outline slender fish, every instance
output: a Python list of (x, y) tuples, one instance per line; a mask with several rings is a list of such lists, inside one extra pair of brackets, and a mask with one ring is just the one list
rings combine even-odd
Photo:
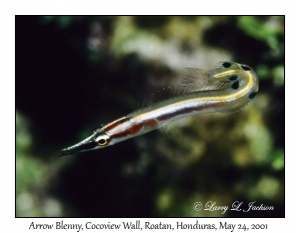
[(225, 112), (234, 112), (240, 110), (250, 102), (255, 96), (259, 88), (259, 83), (257, 75), (250, 66), (232, 62), (223, 62), (211, 70), (206, 70), (187, 68), (187, 77), (183, 85), (187, 91), (180, 95), (164, 100), (143, 108), (107, 124), (96, 130), (86, 139), (72, 146), (62, 150), (61, 156), (77, 152), (98, 149), (116, 144), (127, 139), (138, 136), (159, 128), (170, 122), (189, 116), (202, 113)]

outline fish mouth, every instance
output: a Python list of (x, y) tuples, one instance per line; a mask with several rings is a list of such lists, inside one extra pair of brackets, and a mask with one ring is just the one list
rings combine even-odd
[(59, 157), (61, 156), (65, 156), (70, 154), (82, 152), (84, 151), (96, 149), (97, 145), (97, 144), (93, 139), (93, 137), (94, 135), (91, 136), (81, 142), (78, 143), (72, 146), (68, 147), (64, 149), (62, 149), (61, 154), (60, 152)]

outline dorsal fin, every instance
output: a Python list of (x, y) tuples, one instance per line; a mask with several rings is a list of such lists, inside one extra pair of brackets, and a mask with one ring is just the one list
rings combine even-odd
[(187, 93), (199, 91), (215, 90), (219, 90), (228, 88), (237, 80), (233, 80), (227, 79), (218, 81), (214, 80), (212, 76), (216, 71), (216, 70), (220, 68), (222, 63), (218, 63), (212, 70), (206, 70), (194, 68), (186, 68), (184, 69), (185, 73), (185, 77), (182, 81), (181, 84), (185, 85), (186, 84), (192, 84), (191, 88), (190, 89)]
[[(179, 96), (190, 93), (201, 91), (220, 90), (228, 88), (237, 80), (230, 80), (214, 81), (211, 77), (211, 70), (207, 70), (195, 68), (190, 68), (188, 67), (184, 69), (185, 76), (179, 84), (170, 85), (166, 87), (153, 91), (145, 91), (149, 93), (143, 101), (140, 101), (140, 103), (133, 113), (137, 112), (144, 107), (148, 107), (158, 102), (162, 101)], [(146, 96), (144, 92), (142, 96)]]
[(210, 75), (208, 70), (206, 70), (195, 68), (186, 67), (185, 69), (184, 67), (185, 76), (182, 82), (183, 84), (190, 83), (198, 83), (203, 85), (207, 85), (209, 80), (209, 75)]

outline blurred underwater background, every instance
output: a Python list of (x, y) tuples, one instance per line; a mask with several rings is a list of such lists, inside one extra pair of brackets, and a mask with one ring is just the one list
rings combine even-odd
[[(80, 16), (16, 16), (16, 217), (285, 217), (284, 174), (285, 116), (284, 60), (284, 16)], [(103, 149), (58, 158), (61, 150), (86, 138), (96, 127), (126, 115), (134, 110), (147, 97), (147, 93), (163, 88), (177, 81), (185, 67), (211, 69), (220, 61), (233, 61), (251, 66), (256, 72), (260, 81), (260, 90), (252, 102), (244, 110), (231, 114), (218, 113), (193, 116), (175, 122), (166, 127)], [(225, 211), (194, 210), (194, 203), (200, 202), (204, 205), (214, 201), (216, 206), (230, 206), (236, 201), (243, 202), (244, 208), (254, 201), (256, 206), (273, 206), (275, 210)]]

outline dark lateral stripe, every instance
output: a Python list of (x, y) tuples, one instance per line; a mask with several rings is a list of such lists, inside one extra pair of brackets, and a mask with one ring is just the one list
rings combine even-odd
[(130, 128), (126, 129), (123, 131), (115, 134), (110, 137), (117, 138), (129, 136), (132, 136), (136, 134), (141, 131), (144, 127), (149, 127), (150, 129), (154, 129), (158, 127), (157, 121), (153, 119), (142, 122), (133, 124)]
[(208, 106), (202, 106), (192, 107), (188, 107), (183, 109), (177, 110), (179, 111), (164, 114), (158, 117), (157, 120), (162, 121), (166, 120), (178, 115), (185, 114), (195, 111), (200, 111), (207, 108), (216, 107), (220, 107), (226, 105), (226, 103), (222, 102), (219, 102), (211, 104)]
[(120, 119), (119, 119), (113, 122), (107, 126), (105, 127), (105, 131), (109, 131), (113, 129), (119, 125), (120, 125), (127, 121), (128, 120), (130, 119), (125, 117)]
[(197, 107), (187, 107), (179, 110), (175, 112), (167, 113), (162, 115), (157, 118), (159, 121), (163, 121), (171, 118), (178, 115), (190, 113), (190, 112), (202, 110), (203, 109), (207, 107), (205, 106), (199, 106)]
[(192, 107), (188, 108), (180, 109), (179, 111), (167, 113), (160, 115), (162, 116), (157, 117), (158, 122), (159, 121), (163, 121), (169, 119), (173, 117), (181, 114), (185, 114), (193, 111), (197, 109), (195, 108), (190, 108)]

